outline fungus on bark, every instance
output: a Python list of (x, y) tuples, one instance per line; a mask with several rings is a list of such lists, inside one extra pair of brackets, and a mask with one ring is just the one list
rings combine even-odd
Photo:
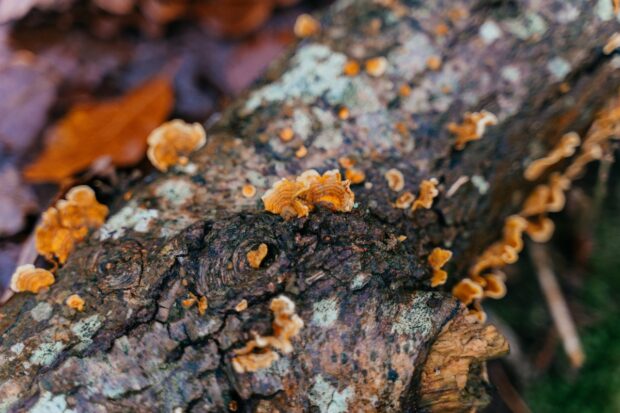
[(389, 187), (392, 191), (398, 192), (403, 189), (405, 184), (405, 180), (402, 172), (397, 169), (393, 168), (387, 171), (384, 175)]
[(449, 261), (452, 256), (452, 252), (448, 250), (437, 247), (433, 249), (428, 257), (428, 262), (433, 270), (433, 275), (431, 281), (431, 287), (436, 287), (444, 284), (447, 280), (448, 273), (442, 269), (445, 264)]
[(366, 61), (365, 66), (365, 70), (368, 75), (375, 77), (379, 77), (383, 75), (386, 71), (388, 66), (388, 60), (384, 57), (381, 56), (379, 57), (372, 58)]
[(36, 268), (31, 264), (27, 264), (18, 266), (12, 275), (10, 282), (10, 287), (13, 292), (26, 292), (37, 293), (41, 290), (53, 284), (55, 281), (54, 275), (50, 271), (40, 268)]
[(267, 255), (268, 251), (268, 247), (266, 243), (261, 243), (258, 247), (247, 252), (246, 257), (249, 264), (251, 268), (257, 269), (259, 268), (263, 260)]
[(187, 164), (189, 155), (196, 150), (203, 146), (206, 142), (206, 133), (203, 127), (200, 123), (196, 123), (190, 124), (178, 119), (163, 124), (151, 132), (147, 139), (148, 146), (147, 157), (156, 168), (163, 172), (167, 171), (170, 167), (178, 164), (182, 165)]
[(556, 146), (544, 157), (533, 161), (526, 169), (523, 176), (528, 180), (533, 181), (537, 179), (550, 167), (554, 165), (561, 160), (572, 156), (575, 152), (581, 141), (581, 140), (578, 134), (574, 132), (569, 132), (563, 136)]
[(437, 188), (438, 182), (435, 178), (432, 178), (427, 180), (423, 180), (420, 185), (418, 197), (415, 200), (412, 205), (412, 211), (414, 211), (421, 208), (426, 209), (430, 209), (432, 206), (434, 198), (438, 196), (439, 192)]
[(498, 121), (497, 117), (493, 113), (483, 110), (480, 112), (473, 112), (475, 113), (465, 112), (463, 122), (459, 124), (452, 122), (447, 125), (448, 130), (455, 135), (456, 139), (454, 146), (455, 150), (463, 150), (468, 142), (478, 140), (482, 138), (486, 130), (486, 126), (496, 125)]
[(313, 36), (319, 33), (321, 27), (319, 21), (310, 15), (305, 13), (298, 16), (294, 25), (294, 32), (297, 37), (303, 38)]
[(85, 301), (77, 294), (72, 294), (67, 298), (65, 302), (67, 306), (80, 312), (84, 310), (85, 305)]

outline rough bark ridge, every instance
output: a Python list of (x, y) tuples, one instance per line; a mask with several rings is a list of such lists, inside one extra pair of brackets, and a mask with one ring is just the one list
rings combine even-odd
[[(303, 41), (269, 72), (266, 79), (210, 127), (208, 144), (187, 165), (164, 175), (152, 175), (131, 192), (131, 201), (120, 201), (106, 225), (76, 250), (50, 290), (37, 296), (18, 294), (0, 312), (0, 411), (169, 411), (179, 407), (184, 411), (375, 411), (466, 410), (479, 405), (484, 386), (481, 359), (503, 353), (507, 345), (492, 329), (463, 328), (459, 306), (445, 290), (431, 289), (426, 257), (433, 247), (444, 246), (455, 252), (448, 269), (451, 283), (463, 276), (476, 254), (499, 236), (504, 217), (516, 211), (533, 185), (521, 178), (525, 164), (545, 153), (565, 131), (587, 129), (596, 110), (620, 84), (616, 61), (601, 54), (602, 45), (618, 27), (609, 1), (558, 0), (495, 2), (482, 1), (384, 2), (339, 0), (324, 16), (321, 36)], [(277, 179), (312, 168), (323, 171), (336, 168), (340, 156), (354, 157), (371, 185), (354, 185), (357, 205), (351, 214), (320, 212), (289, 222), (262, 212), (259, 197), (244, 199), (241, 186), (251, 182), (261, 195)], [(231, 351), (249, 340), (251, 331), (269, 335), (271, 328), (270, 299), (282, 293), (292, 298), (306, 326), (294, 341), (295, 351), (255, 374), (236, 374), (230, 366)], [(391, 207), (398, 194), (388, 188), (383, 175), (391, 167), (404, 172), (406, 189), (416, 193), (421, 180), (436, 177), (442, 185), (432, 209), (412, 212)], [(501, 122), (461, 152), (452, 151), (453, 137), (445, 129), (446, 122), (461, 122), (463, 113), (482, 109), (495, 113)], [(377, 79), (364, 74), (349, 78), (341, 74), (347, 56), (361, 59), (383, 55), (390, 61), (387, 73)], [(434, 384), (425, 365), (429, 348), (437, 340), (428, 362), (469, 372), (464, 382)], [(450, 337), (485, 338), (479, 347), (462, 343), (463, 357), (454, 359), (445, 353), (445, 343)], [(258, 270), (250, 268), (244, 256), (261, 242), (269, 245), (269, 254)], [(209, 308), (203, 316), (179, 303), (190, 292), (208, 297)], [(86, 299), (86, 311), (77, 314), (64, 305), (65, 298), (74, 292)], [(295, 130), (295, 139), (283, 144), (276, 135), (284, 126)], [(438, 71), (425, 66), (429, 56), (440, 56), (443, 63)], [(447, 191), (463, 175), (469, 181), (447, 197)], [(438, 23), (447, 23), (450, 31), (442, 37), (434, 34)], [(341, 121), (336, 114), (339, 107), (348, 107), (351, 117)], [(293, 153), (303, 143), (309, 154), (299, 160)], [(397, 90), (402, 83), (411, 86), (411, 94), (401, 97)], [(239, 314), (233, 307), (246, 298), (249, 308)]]

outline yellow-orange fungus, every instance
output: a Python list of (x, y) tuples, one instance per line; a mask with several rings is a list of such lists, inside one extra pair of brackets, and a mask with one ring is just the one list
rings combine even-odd
[(297, 18), (294, 27), (294, 32), (297, 37), (303, 38), (315, 35), (320, 31), (320, 23), (315, 18), (308, 14), (300, 14)]
[(479, 299), (483, 298), (484, 294), (483, 288), (472, 280), (468, 278), (464, 278), (457, 283), (454, 287), (452, 291), (453, 296), (466, 305), (471, 304), (475, 299)]
[(354, 60), (348, 60), (345, 64), (343, 68), (343, 73), (347, 76), (352, 77), (358, 75), (360, 71), (360, 66), (358, 62)]
[(448, 275), (446, 271), (441, 268), (449, 261), (452, 256), (452, 252), (441, 248), (434, 248), (428, 258), (428, 262), (433, 270), (433, 275), (431, 281), (431, 287), (436, 287), (445, 284)]
[(351, 184), (359, 184), (365, 181), (366, 176), (365, 175), (364, 171), (361, 170), (356, 168), (350, 168), (345, 170), (345, 178), (351, 182)]
[(18, 266), (12, 275), (10, 282), (10, 287), (13, 292), (26, 292), (37, 293), (42, 289), (52, 285), (55, 281), (54, 275), (50, 271), (40, 268), (36, 268), (31, 264), (27, 264)]
[(250, 266), (255, 269), (258, 269), (263, 260), (267, 255), (268, 251), (268, 247), (266, 243), (261, 243), (257, 248), (249, 251), (246, 255), (247, 260)]
[(456, 150), (463, 150), (468, 142), (478, 140), (482, 138), (486, 130), (486, 126), (496, 125), (498, 121), (495, 115), (487, 111), (483, 110), (484, 111), (471, 113), (467, 112), (464, 116), (463, 122), (459, 124), (452, 122), (447, 125), (447, 129), (456, 136), (456, 140), (454, 146)]
[(434, 178), (427, 180), (423, 180), (420, 185), (419, 194), (417, 198), (412, 205), (412, 211), (414, 211), (421, 208), (426, 209), (430, 209), (432, 206), (434, 198), (438, 196), (439, 192), (436, 187), (439, 182)]
[(403, 174), (398, 169), (392, 168), (387, 171), (384, 175), (389, 187), (392, 191), (398, 192), (403, 189), (405, 184), (405, 180)]
[(67, 306), (80, 312), (84, 309), (85, 305), (85, 301), (77, 294), (71, 294), (66, 300), (66, 302)]
[(250, 184), (247, 184), (242, 187), (242, 195), (246, 198), (251, 198), (255, 196), (256, 192), (256, 187)]
[(280, 296), (271, 301), (270, 309), (274, 314), (274, 320), (272, 324), (273, 335), (269, 336), (261, 336), (255, 333), (255, 338), (247, 342), (244, 347), (234, 350), (235, 355), (231, 361), (234, 369), (237, 373), (254, 372), (260, 369), (269, 367), (275, 361), (279, 359), (278, 351), (284, 354), (290, 354), (293, 350), (291, 339), (296, 336), (304, 325), (303, 321), (295, 312), (295, 305), (291, 300), (284, 296)]
[(202, 125), (198, 123), (190, 124), (177, 119), (165, 123), (152, 131), (147, 140), (148, 145), (147, 156), (153, 165), (161, 171), (166, 171), (169, 167), (179, 164), (183, 165), (187, 163), (189, 154), (203, 146), (206, 142), (206, 133)]
[(89, 229), (97, 229), (103, 224), (108, 213), (108, 207), (97, 202), (94, 191), (89, 187), (81, 185), (73, 188), (67, 192), (66, 199), (58, 201), (55, 207), (50, 207), (42, 214), (41, 221), (35, 230), (35, 247), (37, 252), (51, 261), (57, 259), (61, 264), (65, 263), (74, 246), (85, 238)]
[(415, 199), (415, 195), (412, 193), (408, 191), (406, 191), (397, 198), (394, 204), (394, 207), (401, 209), (405, 209), (409, 208)]
[(544, 157), (533, 161), (526, 169), (524, 175), (526, 179), (533, 181), (539, 178), (547, 169), (561, 160), (561, 159), (570, 157), (574, 154), (581, 141), (579, 135), (573, 132), (564, 135), (556, 146)]
[(386, 58), (382, 57), (376, 57), (366, 61), (365, 66), (366, 73), (374, 77), (378, 77), (383, 75), (386, 71), (388, 66), (388, 62)]

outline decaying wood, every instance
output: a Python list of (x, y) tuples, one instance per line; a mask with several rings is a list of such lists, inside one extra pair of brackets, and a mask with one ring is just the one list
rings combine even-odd
[[(584, 132), (596, 111), (620, 84), (614, 57), (602, 54), (602, 47), (618, 26), (611, 9), (603, 0), (594, 9), (589, 2), (559, 0), (499, 2), (453, 1), (416, 2), (412, 7), (397, 1), (341, 0), (325, 13), (321, 35), (304, 40), (267, 73), (266, 80), (227, 111), (208, 129), (208, 143), (187, 165), (149, 177), (119, 200), (106, 224), (75, 251), (57, 275), (57, 283), (39, 295), (16, 294), (0, 312), (0, 411), (146, 411), (418, 411), (468, 411), (484, 403), (484, 360), (505, 352), (505, 342), (492, 327), (464, 324), (461, 309), (448, 290), (484, 248), (499, 237), (504, 218), (518, 210), (534, 183), (522, 178), (525, 165), (547, 152), (566, 131)], [(351, 213), (338, 214), (318, 209), (307, 218), (286, 221), (264, 212), (259, 198), (276, 180), (313, 168), (323, 171), (338, 168), (338, 158), (349, 156), (366, 175), (366, 182), (353, 186), (357, 204)], [(235, 350), (257, 334), (271, 335), (270, 300), (281, 293), (292, 299), (305, 326), (293, 341), (295, 351), (256, 373), (237, 374), (230, 364)], [(416, 193), (423, 179), (437, 178), (440, 192), (431, 209), (408, 210), (392, 207), (399, 194), (389, 188), (383, 174), (394, 167), (405, 176), (404, 190)], [(445, 125), (462, 120), (465, 111), (488, 110), (500, 121), (462, 151), (453, 151), (454, 138)], [(427, 256), (434, 247), (448, 248), (455, 254), (446, 267), (449, 283), (442, 289), (431, 288)], [(361, 60), (385, 56), (389, 66), (384, 76), (344, 76), (341, 69), (349, 57)], [(180, 304), (190, 293), (208, 298), (206, 314)], [(245, 257), (263, 242), (269, 250), (258, 269), (252, 268)], [(83, 313), (70, 309), (63, 303), (70, 294), (79, 294), (86, 302)], [(294, 138), (286, 143), (277, 138), (280, 130), (291, 127)], [(258, 189), (256, 197), (245, 198), (242, 189), (248, 182)], [(240, 313), (234, 308), (245, 298), (248, 308)], [(348, 108), (348, 119), (336, 116), (341, 107)], [(403, 84), (410, 86), (411, 93), (398, 94)], [(303, 144), (307, 156), (294, 156)], [(450, 381), (445, 372), (456, 372), (456, 381)], [(440, 23), (449, 29), (436, 34)]]

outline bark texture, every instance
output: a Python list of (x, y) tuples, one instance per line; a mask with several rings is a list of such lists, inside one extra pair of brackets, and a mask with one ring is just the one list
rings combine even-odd
[[(467, 411), (484, 403), (483, 359), (505, 353), (507, 345), (492, 327), (464, 325), (461, 308), (448, 292), (481, 250), (500, 236), (503, 219), (518, 210), (533, 185), (521, 177), (528, 162), (543, 155), (568, 130), (585, 131), (596, 111), (620, 84), (616, 59), (602, 55), (602, 47), (618, 25), (608, 1), (561, 0), (527, 1), (338, 1), (324, 14), (320, 36), (302, 41), (267, 73), (266, 79), (209, 126), (207, 145), (184, 167), (148, 177), (115, 205), (107, 224), (77, 249), (57, 275), (57, 283), (40, 295), (19, 294), (0, 310), (0, 411), (227, 411)], [(338, 168), (338, 157), (352, 157), (366, 174), (366, 184), (352, 186), (357, 201), (353, 213), (340, 214), (319, 210), (307, 218), (288, 221), (263, 212), (260, 197), (276, 180), (313, 168), (323, 171)], [(252, 331), (265, 335), (271, 332), (270, 300), (281, 293), (291, 298), (306, 325), (294, 340), (294, 351), (258, 373), (236, 374), (230, 365), (232, 351), (250, 339)], [(430, 210), (401, 210), (391, 206), (399, 194), (389, 189), (383, 174), (392, 167), (405, 174), (405, 189), (416, 194), (421, 181), (435, 176), (440, 182), (440, 194)], [(449, 121), (461, 122), (464, 112), (484, 109), (497, 114), (500, 123), (463, 151), (453, 151), (454, 137), (444, 128)], [(437, 246), (453, 250), (447, 287), (432, 289), (426, 257)], [(384, 76), (343, 76), (342, 67), (349, 56), (360, 60), (384, 55), (390, 64)], [(252, 269), (245, 255), (262, 242), (270, 249), (260, 269)], [(208, 298), (206, 315), (180, 304), (189, 292)], [(66, 297), (76, 292), (86, 300), (86, 310), (78, 313), (64, 305)], [(292, 127), (296, 138), (284, 144), (276, 135), (284, 127)], [(258, 189), (256, 198), (244, 199), (241, 188), (248, 182)], [(430, 56), (441, 57), (442, 67), (431, 71), (425, 63)], [(349, 109), (350, 117), (341, 121), (336, 112), (343, 106)], [(303, 143), (308, 149), (307, 157), (297, 158), (294, 153)], [(442, 372), (455, 372), (457, 381), (439, 380)], [(408, 97), (397, 93), (403, 83), (412, 87)], [(444, 36), (435, 34), (440, 22), (450, 28)], [(243, 298), (250, 304), (244, 312), (234, 310)], [(468, 181), (457, 189), (451, 187), (464, 176)], [(458, 344), (457, 337), (479, 341)]]

